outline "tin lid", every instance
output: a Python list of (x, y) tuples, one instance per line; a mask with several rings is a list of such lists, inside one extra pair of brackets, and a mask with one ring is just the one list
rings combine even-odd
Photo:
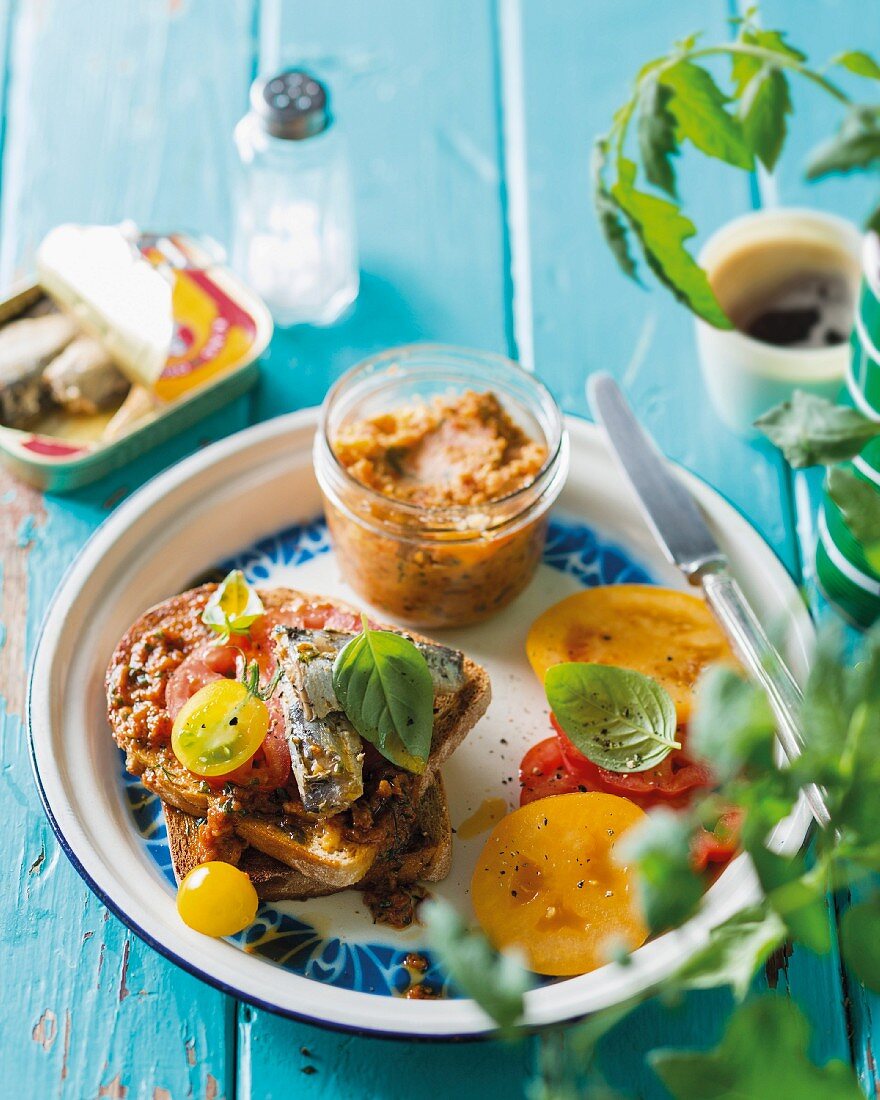
[(45, 237), (38, 250), (36, 260), (39, 281), (46, 293), (88, 333), (102, 345), (130, 381), (152, 389), (162, 373), (167, 361), (174, 330), (171, 284), (140, 253), (131, 239), (132, 227), (66, 225), (57, 226)]
[(302, 140), (319, 134), (329, 126), (331, 120), (327, 90), (322, 83), (303, 69), (290, 68), (268, 78), (258, 78), (251, 86), (250, 98), (252, 108), (266, 132), (275, 137), (287, 140)]

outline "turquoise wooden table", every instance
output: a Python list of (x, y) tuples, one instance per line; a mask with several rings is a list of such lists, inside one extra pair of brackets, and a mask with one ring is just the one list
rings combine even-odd
[[(694, 28), (727, 34), (727, 0), (384, 0), (286, 4), (271, 0), (0, 0), (0, 283), (27, 272), (37, 241), (60, 221), (106, 222), (129, 217), (151, 228), (191, 228), (225, 238), (229, 227), (231, 132), (255, 73), (296, 59), (327, 78), (353, 149), (364, 286), (354, 314), (334, 329), (277, 334), (258, 390), (137, 463), (72, 497), (43, 496), (1, 475), (2, 594), (0, 610), (0, 783), (6, 833), (0, 870), (0, 1092), (4, 1097), (149, 1100), (373, 1097), (523, 1095), (533, 1052), (528, 1045), (416, 1046), (339, 1036), (259, 1012), (197, 982), (155, 954), (102, 908), (66, 862), (41, 811), (31, 776), (22, 721), (26, 668), (42, 616), (64, 566), (103, 518), (145, 479), (195, 449), (258, 420), (320, 400), (329, 382), (369, 351), (415, 339), (434, 339), (509, 353), (537, 369), (569, 411), (585, 413), (584, 380), (589, 369), (607, 368), (621, 380), (644, 421), (670, 455), (706, 478), (748, 515), (797, 578), (810, 579), (814, 481), (792, 478), (772, 451), (743, 444), (722, 427), (704, 401), (689, 318), (658, 291), (648, 295), (623, 281), (597, 233), (589, 206), (588, 159), (591, 137), (606, 125), (637, 65)], [(800, 87), (792, 142), (777, 176), (748, 179), (719, 166), (684, 167), (685, 197), (703, 230), (764, 202), (809, 203), (858, 218), (868, 206), (869, 185), (849, 181), (807, 189), (801, 182), (802, 153), (835, 122), (830, 104)], [(798, 950), (775, 957), (760, 982), (798, 1000), (813, 1022), (815, 1056), (851, 1059), (869, 1096), (878, 1088), (871, 1033), (880, 1008), (830, 956), (820, 959)], [(646, 1098), (665, 1095), (641, 1055), (661, 1044), (704, 1046), (716, 1041), (730, 1006), (725, 995), (693, 995), (675, 1010), (650, 1003), (606, 1039), (601, 1057), (609, 1082)], [(824, 58), (838, 49), (880, 45), (880, 7), (855, 0), (766, 0), (765, 20), (791, 29), (798, 43)], [(832, 923), (847, 898), (828, 901)]]

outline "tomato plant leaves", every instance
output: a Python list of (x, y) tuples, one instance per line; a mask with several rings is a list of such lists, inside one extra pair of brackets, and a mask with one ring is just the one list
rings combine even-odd
[(637, 269), (629, 248), (627, 227), (621, 215), (621, 211), (607, 187), (604, 177), (608, 151), (607, 141), (600, 138), (594, 143), (591, 160), (591, 172), (593, 184), (593, 196), (594, 208), (605, 240), (622, 271), (629, 277), (638, 281)]
[(866, 51), (854, 50), (840, 53), (832, 59), (832, 64), (840, 65), (852, 73), (869, 79), (880, 80), (880, 66)]
[(253, 623), (264, 614), (264, 608), (257, 591), (248, 584), (241, 570), (235, 569), (228, 574), (210, 597), (202, 613), (201, 621), (220, 636), (220, 640), (225, 641), (232, 634), (246, 634)]
[(600, 664), (566, 662), (549, 667), (545, 677), (545, 690), (549, 704), (561, 727), (579, 751), (596, 765), (616, 772), (641, 772), (657, 766), (679, 744), (676, 740), (676, 715), (674, 703), (665, 688), (650, 677), (634, 671)]
[(390, 761), (407, 770), (420, 774), (424, 772), (430, 751), (433, 728), (433, 682), (424, 656), (410, 640), (394, 632), (369, 629), (365, 618), (362, 632), (349, 641), (336, 657), (332, 673), (334, 691), (346, 715), (360, 736), (371, 743)]
[(706, 274), (684, 247), (684, 242), (695, 235), (696, 228), (674, 203), (635, 189), (636, 165), (624, 157), (618, 164), (618, 179), (611, 189), (611, 194), (637, 233), (647, 262), (659, 280), (693, 311), (716, 327), (731, 328), (732, 324), (721, 308), (711, 288)]
[(660, 82), (655, 73), (643, 79), (638, 96), (638, 116), (637, 133), (641, 159), (647, 180), (674, 198), (676, 194), (675, 172), (672, 159), (680, 153), (675, 131), (676, 121), (668, 109), (668, 104), (673, 92)]
[(872, 167), (880, 160), (880, 107), (859, 105), (850, 109), (837, 133), (814, 150), (808, 159), (806, 177), (813, 180), (833, 174), (843, 174)]
[(763, 65), (744, 88), (738, 107), (738, 116), (741, 122), (745, 138), (755, 155), (770, 172), (775, 167), (787, 134), (786, 116), (792, 112), (792, 105), (786, 76), (777, 68)]
[(739, 121), (727, 109), (729, 98), (723, 93), (707, 70), (687, 60), (682, 60), (663, 71), (659, 79), (673, 93), (667, 107), (676, 120), (679, 136), (689, 140), (704, 153), (737, 167), (748, 170), (754, 168), (754, 158)]
[(869, 419), (855, 409), (836, 405), (826, 399), (795, 389), (791, 399), (774, 407), (760, 417), (754, 424), (782, 451), (788, 463), (795, 468), (832, 464), (852, 457), (859, 453), (868, 441), (880, 435), (880, 423)]

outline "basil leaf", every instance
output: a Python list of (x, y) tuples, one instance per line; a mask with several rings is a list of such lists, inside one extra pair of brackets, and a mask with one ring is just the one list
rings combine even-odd
[(704, 271), (686, 250), (683, 242), (696, 234), (696, 228), (674, 203), (634, 189), (636, 165), (623, 157), (618, 164), (618, 178), (611, 190), (612, 197), (623, 211), (638, 236), (646, 261), (659, 280), (685, 305), (717, 328), (733, 328), (717, 301)]
[(545, 675), (545, 690), (549, 704), (561, 727), (579, 751), (596, 765), (617, 772), (640, 772), (658, 766), (674, 748), (681, 747), (675, 738), (676, 718), (675, 706), (667, 691), (653, 679), (635, 671), (598, 664), (570, 662), (551, 666)]
[(521, 958), (514, 953), (496, 951), (482, 932), (469, 930), (450, 903), (432, 898), (421, 907), (420, 916), (427, 926), (430, 942), (453, 981), (464, 993), (473, 998), (498, 1025), (503, 1035), (511, 1036), (516, 1023), (523, 1015), (525, 993), (531, 988), (533, 981)]
[(332, 675), (334, 691), (347, 717), (361, 737), (373, 744), (386, 759), (407, 770), (420, 774), (424, 772), (430, 751), (433, 728), (433, 683), (425, 658), (411, 641), (394, 632), (369, 629), (364, 618), (363, 632), (348, 642), (336, 657)]
[(759, 905), (739, 912), (711, 930), (707, 944), (689, 959), (672, 977), (671, 984), (674, 990), (709, 989), (724, 985), (730, 985), (736, 999), (740, 1001), (747, 995), (752, 979), (759, 968), (784, 940), (786, 931), (783, 921), (764, 901)]
[(880, 488), (860, 477), (852, 471), (839, 466), (833, 466), (828, 470), (826, 486), (829, 496), (841, 511), (845, 522), (855, 539), (860, 542), (870, 565), (880, 574)]
[(863, 1096), (852, 1067), (834, 1059), (820, 1067), (811, 1062), (808, 1055), (811, 1026), (790, 998), (768, 994), (735, 1010), (728, 1022), (721, 1043), (714, 1049), (707, 1052), (656, 1050), (649, 1055), (650, 1064), (676, 1100), (705, 1100), (722, 1097), (747, 1097), (751, 1100), (778, 1100), (782, 1097), (820, 1097), (824, 1100), (859, 1100)]
[(264, 614), (263, 604), (255, 589), (248, 584), (241, 570), (235, 569), (228, 574), (209, 599), (201, 616), (201, 621), (220, 635), (221, 639), (228, 639), (231, 634), (245, 634), (256, 620)]
[(754, 424), (782, 451), (788, 463), (796, 469), (823, 464), (829, 465), (856, 456), (871, 439), (880, 435), (880, 424), (864, 416), (855, 409), (836, 405), (825, 399), (796, 389), (791, 399), (776, 406), (761, 416)]
[(601, 138), (594, 142), (591, 159), (591, 170), (594, 208), (605, 240), (622, 271), (629, 277), (639, 282), (636, 265), (629, 249), (627, 227), (621, 215), (620, 209), (608, 189), (604, 179), (604, 172), (607, 161), (608, 144), (606, 139)]
[(640, 154), (646, 177), (651, 183), (665, 191), (672, 197), (676, 197), (675, 173), (671, 157), (678, 155), (679, 150), (675, 132), (675, 119), (666, 107), (672, 96), (671, 90), (659, 82), (656, 74), (651, 74), (641, 82), (638, 98), (638, 115), (637, 132)]
[(855, 74), (869, 79), (880, 80), (880, 66), (866, 51), (845, 51), (833, 58), (831, 64), (841, 65), (849, 71)]
[(880, 992), (880, 936), (876, 933), (880, 925), (880, 896), (876, 895), (855, 905), (846, 911), (841, 922), (841, 946), (846, 963), (864, 985), (875, 992)]
[(706, 670), (699, 680), (695, 707), (688, 734), (689, 751), (710, 764), (713, 774), (721, 781), (733, 780), (747, 768), (771, 765), (776, 737), (776, 724), (765, 692), (752, 682), (745, 679), (729, 666), (717, 665)]
[(728, 97), (723, 93), (707, 70), (685, 59), (662, 71), (661, 82), (674, 93), (667, 107), (676, 120), (679, 136), (689, 140), (704, 153), (737, 167), (751, 170), (754, 166), (754, 159), (739, 122), (727, 109)]
[(880, 159), (880, 107), (859, 105), (850, 109), (835, 136), (820, 145), (809, 157), (806, 174), (808, 179), (813, 180), (832, 174), (842, 174), (871, 167)]

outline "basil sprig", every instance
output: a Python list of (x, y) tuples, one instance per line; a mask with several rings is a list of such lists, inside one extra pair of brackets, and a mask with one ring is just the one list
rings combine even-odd
[(209, 599), (201, 617), (202, 622), (218, 634), (221, 642), (227, 641), (232, 634), (247, 634), (254, 622), (264, 614), (264, 607), (260, 598), (255, 589), (248, 584), (241, 570), (234, 569), (224, 579)]
[(375, 746), (385, 758), (406, 770), (420, 774), (424, 772), (430, 751), (433, 728), (433, 682), (424, 656), (411, 641), (394, 632), (370, 629), (364, 619), (363, 630), (340, 651), (334, 663), (332, 677), (334, 691), (346, 715), (360, 736)]
[(578, 750), (596, 765), (615, 772), (640, 772), (658, 766), (673, 749), (682, 747), (675, 738), (676, 726), (675, 706), (667, 691), (653, 679), (636, 671), (598, 664), (570, 662), (551, 666), (545, 675), (545, 690), (549, 704), (561, 727)]
[[(761, 28), (756, 7), (739, 20), (736, 39), (706, 46), (696, 33), (676, 43), (668, 53), (640, 67), (628, 100), (615, 112), (609, 130), (595, 141), (592, 177), (595, 209), (604, 237), (623, 271), (638, 281), (640, 277), (629, 241), (636, 241), (647, 264), (659, 281), (693, 312), (719, 328), (732, 327), (706, 279), (706, 275), (684, 245), (697, 229), (682, 211), (677, 192), (676, 162), (688, 142), (706, 156), (750, 172), (759, 163), (772, 172), (783, 148), (793, 107), (788, 80), (795, 75), (824, 90), (847, 110), (837, 134), (814, 152), (808, 167), (809, 179), (876, 167), (880, 161), (880, 107), (875, 103), (857, 104), (826, 74), (829, 69), (851, 73), (873, 82), (880, 81), (880, 65), (863, 50), (837, 54), (826, 67), (810, 67), (805, 53), (788, 43), (782, 31)], [(715, 62), (722, 57), (731, 63), (729, 81), (719, 80)], [(868, 220), (873, 227), (880, 227), (880, 207)]]

